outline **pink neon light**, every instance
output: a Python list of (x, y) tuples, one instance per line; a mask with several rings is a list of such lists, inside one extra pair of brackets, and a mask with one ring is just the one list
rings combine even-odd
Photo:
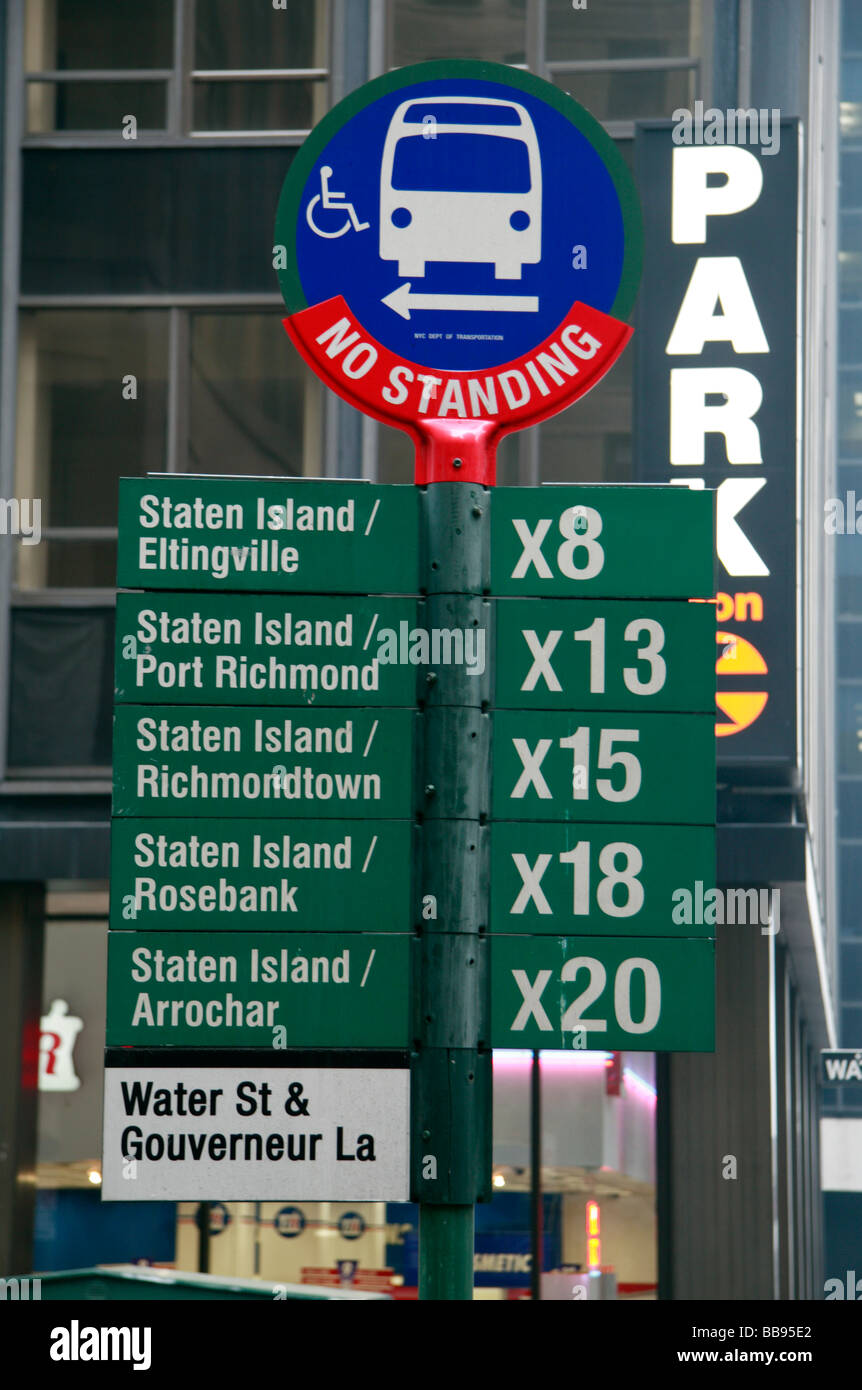
[[(543, 1070), (560, 1069), (572, 1071), (583, 1070), (605, 1070), (608, 1053), (600, 1052), (592, 1052), (573, 1055), (567, 1052), (541, 1052), (540, 1066)], [(525, 1050), (498, 1050), (493, 1051), (493, 1067), (520, 1070), (532, 1067), (532, 1052)]]
[[(560, 1070), (572, 1072), (604, 1071), (610, 1059), (610, 1054), (603, 1052), (587, 1052), (576, 1055), (565, 1052), (542, 1051), (540, 1065), (542, 1070)], [(493, 1066), (496, 1071), (526, 1071), (532, 1066), (532, 1052), (528, 1050), (495, 1049), (493, 1053)], [(631, 1094), (651, 1105), (655, 1105), (657, 1098), (655, 1089), (649, 1082), (626, 1066), (623, 1071), (624, 1081)]]
[(624, 1068), (623, 1077), (627, 1088), (631, 1088), (632, 1092), (650, 1104), (655, 1105), (657, 1098), (657, 1094), (654, 1088), (643, 1078), (628, 1068)]

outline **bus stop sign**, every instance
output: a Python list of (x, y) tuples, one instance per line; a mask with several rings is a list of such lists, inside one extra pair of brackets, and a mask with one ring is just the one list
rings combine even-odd
[(403, 68), (366, 84), (335, 107), (309, 135), (285, 178), (277, 213), (274, 261), (289, 314), (284, 326), (307, 363), (340, 395), (371, 416), (408, 431), (418, 448), (423, 482), (455, 478), (493, 484), (493, 455), (500, 434), (546, 419), (587, 392), (613, 364), (632, 334), (626, 321), (636, 294), (641, 264), (641, 218), (633, 179), (614, 144), (590, 113), (553, 85), (514, 68), (478, 61), (440, 61)]

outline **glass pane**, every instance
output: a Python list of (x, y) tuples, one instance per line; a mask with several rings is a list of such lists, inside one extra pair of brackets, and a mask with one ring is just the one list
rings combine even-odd
[[(850, 780), (841, 780), (838, 784), (838, 810), (842, 836), (862, 840), (862, 781)], [(844, 863), (842, 858), (847, 852), (846, 847), (839, 845), (839, 865)], [(858, 862), (862, 862), (862, 846), (854, 846), (853, 853), (861, 858)], [(846, 896), (842, 900), (846, 902)]]
[[(829, 540), (836, 546), (836, 571), (840, 581), (848, 577), (855, 578), (858, 584), (862, 579), (862, 535), (851, 533), (829, 535)], [(838, 494), (846, 512), (848, 505), (852, 507), (852, 499), (848, 500), (845, 495)], [(848, 527), (853, 525), (855, 519), (852, 514), (841, 518)], [(862, 504), (862, 491), (858, 499)]]
[(526, 0), (394, 0), (392, 7), (392, 47), (390, 65), (395, 67), (438, 58), (478, 58), (509, 64), (525, 64)]
[(496, 459), (497, 473), (497, 483), (501, 486), (519, 486), (520, 478), (519, 474), (520, 446), (523, 432), (513, 432), (503, 437), (498, 446)]
[[(843, 1047), (862, 1047), (862, 1007), (847, 1006), (840, 1009), (840, 1040)], [(842, 1107), (842, 1114), (859, 1113), (860, 1109), (858, 1087), (842, 1087), (845, 1095), (850, 1091), (850, 1095)]]
[(839, 686), (838, 695), (838, 771), (842, 774), (862, 774), (862, 686)]
[(271, 3), (251, 3), (247, 0), (195, 0), (195, 67), (199, 69), (222, 70), (226, 69), (327, 67), (327, 32), (328, 0), (288, 0), (284, 6), (277, 8)]
[(269, 81), (195, 81), (193, 91), (193, 128), (198, 131), (234, 131), (309, 130), (326, 111), (327, 81), (323, 79), (309, 81), (280, 79)]
[(862, 135), (862, 101), (842, 99), (839, 104), (839, 122), (842, 139), (858, 143)]
[(631, 482), (633, 472), (631, 440), (633, 347), (629, 346), (612, 369), (587, 396), (540, 426), (540, 479), (551, 482)]
[(858, 0), (845, 0), (842, 4), (843, 29), (842, 40), (842, 48), (847, 51), (862, 53), (862, 6), (858, 5)]
[(842, 102), (847, 101), (857, 103), (862, 101), (862, 59), (855, 58), (842, 61), (840, 71), (840, 97)]
[(25, 35), (26, 69), (30, 71), (92, 69), (130, 69), (171, 67), (173, 51), (173, 0), (79, 0), (27, 0)]
[(840, 179), (841, 201), (842, 210), (847, 211), (851, 209), (862, 209), (862, 152), (854, 150), (842, 154), (840, 162)]
[(670, 118), (675, 110), (682, 107), (690, 108), (694, 99), (695, 70), (613, 71), (598, 73), (566, 73), (553, 75), (553, 82), (583, 105), (601, 122), (664, 117)]
[(111, 761), (114, 610), (12, 609), (11, 668), (9, 726), (9, 761), (14, 768), (107, 766)]
[(20, 317), (17, 447), (17, 495), (42, 498), (42, 526), (116, 526), (117, 480), (121, 476), (165, 469), (168, 327), (166, 312), (123, 310), (96, 311), (23, 311)]
[[(837, 469), (837, 483), (832, 501), (840, 502), (840, 508), (824, 507), (824, 530), (829, 542), (836, 547), (836, 569), (839, 576), (862, 575), (862, 467), (843, 465)], [(838, 632), (842, 640), (846, 640), (853, 627), (842, 625)], [(848, 670), (839, 673), (848, 676), (854, 673)], [(862, 636), (862, 623), (858, 629)], [(839, 646), (839, 662), (842, 656)], [(862, 676), (862, 669), (857, 673)]]
[(862, 213), (841, 215), (840, 224), (840, 238), (839, 265), (840, 295), (842, 300), (862, 299)]
[(853, 576), (839, 575), (836, 579), (836, 593), (838, 612), (841, 617), (862, 612), (862, 579)]
[(408, 435), (399, 429), (381, 425), (378, 432), (377, 467), (377, 482), (406, 484), (414, 481), (414, 446)]
[(843, 138), (858, 141), (862, 135), (862, 59), (844, 60), (841, 65), (840, 88), (840, 130)]
[[(853, 621), (849, 618), (839, 622), (836, 638), (838, 677), (862, 680), (862, 620)], [(862, 501), (862, 490), (859, 495)]]
[(19, 552), (18, 589), (49, 588), (95, 588), (114, 589), (116, 585), (117, 559), (117, 544), (115, 540), (86, 540), (44, 539), (38, 548), (39, 572), (29, 562), (30, 553), (23, 546)]
[(839, 317), (839, 349), (842, 366), (857, 365), (862, 363), (862, 309), (852, 308), (846, 308), (841, 310)]
[(320, 388), (288, 340), (278, 312), (249, 314), (197, 313), (191, 317), (191, 376), (189, 472), (266, 475), (317, 475), (320, 470)]
[(677, 57), (701, 54), (703, 17), (701, 0), (625, 0), (603, 0), (599, 3), (588, 3), (584, 9), (574, 9), (570, 0), (547, 0), (546, 55), (548, 61), (575, 61), (633, 57)]
[(847, 373), (841, 372), (839, 376), (839, 451), (841, 455), (855, 457), (862, 455), (862, 372), (854, 369)]
[[(862, 936), (862, 913), (859, 909), (859, 895), (858, 886), (862, 869), (862, 845), (838, 843), (839, 911), (840, 928), (842, 935), (851, 935)], [(842, 817), (842, 833), (854, 838), (862, 837), (862, 817), (845, 829)], [(859, 785), (844, 783), (844, 789)]]
[[(93, 131), (102, 130), (139, 132), (166, 128), (167, 84), (160, 82), (92, 82), (28, 83), (27, 88), (27, 133), (32, 134), (64, 130)], [(129, 124), (129, 116), (134, 117), (135, 126)]]
[[(279, 292), (272, 257), (272, 229), (281, 186), (296, 150), (288, 148), (140, 149), (130, 157), (129, 150), (26, 150), (23, 157), (22, 293), (41, 294), (208, 292)], [(74, 206), (74, 218), (63, 215)]]
[[(862, 944), (842, 942), (840, 948), (840, 979), (841, 1001), (847, 1003), (857, 1003), (862, 1002)], [(862, 865), (857, 858), (857, 872)]]

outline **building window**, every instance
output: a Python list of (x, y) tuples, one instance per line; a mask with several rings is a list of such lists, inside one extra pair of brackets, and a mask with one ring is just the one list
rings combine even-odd
[(396, 67), (437, 58), (476, 58), (529, 67), (572, 94), (601, 121), (630, 123), (636, 118), (670, 116), (675, 108), (690, 105), (695, 96), (703, 50), (706, 3), (700, 0), (606, 0), (578, 9), (566, 0), (468, 0), (391, 0), (389, 7), (388, 66)]
[(632, 382), (634, 344), (629, 344), (613, 368), (584, 398), (540, 426), (540, 480), (547, 482), (631, 482), (633, 473), (631, 433), (632, 429)]
[[(582, 400), (539, 426), (538, 477), (535, 481), (554, 482), (630, 482), (633, 474), (632, 439), (632, 404), (634, 343), (630, 342), (613, 368)], [(617, 140), (617, 146), (631, 168), (633, 161), (633, 140)], [(528, 477), (521, 481), (534, 481)]]
[(22, 310), (19, 321), (19, 373), (17, 433), (17, 497), (40, 500), (42, 544), (17, 546), (19, 590), (115, 587), (118, 479), (169, 470), (252, 475), (314, 475), (320, 472), (323, 388), (288, 342), (278, 310), (98, 309)]
[(857, 368), (839, 369), (839, 452), (841, 456), (858, 458), (862, 453), (862, 379)]
[(88, 0), (27, 0), (25, 35), (27, 103), (26, 133), (31, 137), (76, 133), (112, 133), (129, 141), (159, 131), (180, 138), (194, 135), (275, 134), (301, 139), (327, 110), (329, 73), (329, 0), (293, 0), (281, 9), (262, 0)]
[(190, 315), (189, 472), (265, 475), (315, 475), (320, 472), (322, 403), (322, 386), (287, 340), (280, 312), (233, 312), (197, 311)]
[(544, 74), (587, 107), (596, 118), (609, 123), (630, 122), (636, 118), (669, 117), (677, 107), (690, 107), (696, 94), (699, 61), (703, 50), (704, 5), (701, 0), (610, 0), (575, 11), (569, 0), (546, 0), (543, 64)]
[(840, 775), (857, 777), (862, 776), (862, 685), (855, 682), (845, 682), (838, 686), (837, 712), (838, 716), (838, 770)]
[(61, 131), (121, 131), (125, 117), (133, 115), (139, 131), (164, 129), (167, 117), (169, 83), (173, 59), (173, 0), (109, 0), (28, 0), (25, 24), (25, 64), (27, 75), (27, 132), (33, 134)]
[(693, 99), (693, 71), (687, 69), (673, 70), (632, 70), (589, 72), (552, 67), (548, 75), (555, 84), (585, 105), (598, 119), (608, 123), (630, 121), (634, 118), (665, 117), (678, 108), (690, 109)]
[(582, 9), (575, 9), (570, 0), (546, 0), (546, 52), (548, 61), (573, 60), (605, 61), (621, 59), (687, 59), (700, 52), (703, 18), (702, 0), (606, 0), (598, 4), (589, 3)]
[(104, 0), (27, 0), (25, 39), (28, 69), (41, 67), (66, 71), (105, 69), (119, 70), (170, 67), (173, 49), (173, 0), (112, 0), (106, 5)]
[(22, 310), (19, 320), (18, 409), (16, 439), (17, 497), (40, 499), (42, 543), (17, 547), (19, 588), (113, 587), (115, 582), (115, 537), (118, 477), (165, 469), (167, 411), (168, 313), (154, 310)]
[(195, 0), (195, 40), (193, 73), (192, 128), (197, 132), (304, 132), (314, 126), (324, 114), (328, 103), (328, 0), (304, 0), (276, 10), (271, 4), (238, 4), (236, 0)]
[(862, 211), (855, 210), (850, 212), (842, 212), (840, 218), (839, 281), (839, 293), (842, 301), (862, 301)]
[(8, 773), (9, 777), (102, 776), (110, 773), (115, 614), (112, 608), (27, 607), (12, 609), (8, 732)]
[(526, 0), (394, 0), (389, 9), (389, 67), (398, 67), (439, 58), (480, 58), (501, 63), (520, 65), (526, 64)]
[[(272, 252), (274, 219), (281, 187), (296, 151), (292, 147), (249, 145), (198, 148), (144, 148), (134, 154), (115, 149), (26, 149), (23, 160), (21, 290), (26, 296), (153, 296), (189, 295), (269, 297), (273, 305), (281, 303)], [(68, 207), (75, 207), (74, 218), (64, 215)]]

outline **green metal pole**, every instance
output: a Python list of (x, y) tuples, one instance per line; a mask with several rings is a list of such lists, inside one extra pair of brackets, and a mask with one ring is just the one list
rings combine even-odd
[(450, 1206), (423, 1204), (420, 1210), (420, 1228), (419, 1232), (421, 1256), (419, 1292), (419, 1300), (472, 1300), (473, 1292), (474, 1210), (472, 1205)]
[[(491, 1142), (491, 1057), (488, 1041), (488, 968), (486, 935), (489, 870), (487, 822), (490, 809), (490, 677), (487, 663), (483, 673), (470, 675), (464, 664), (440, 660), (425, 673), (422, 691), (417, 897), (423, 905), (417, 947), (419, 988), (415, 997), (414, 1054), (412, 1063), (413, 1193), (419, 1204), (419, 1297), (423, 1300), (473, 1300), (474, 1202), (490, 1194)], [(488, 493), (481, 485), (439, 482), (423, 490), (420, 509), (425, 598), (421, 605), (423, 625), (433, 631), (482, 632), (490, 654), (489, 564)]]

